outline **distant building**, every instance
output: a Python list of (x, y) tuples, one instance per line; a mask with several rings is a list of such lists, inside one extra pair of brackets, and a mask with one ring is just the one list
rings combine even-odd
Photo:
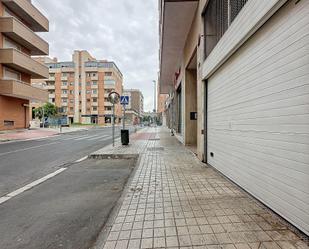
[[(113, 91), (118, 92), (121, 96), (123, 85), (123, 78), (122, 74), (114, 62), (103, 60), (97, 60), (90, 55), (87, 51), (74, 51), (73, 57), (72, 61), (65, 62), (49, 61), (44, 61), (49, 69), (49, 77), (46, 81), (44, 87), (49, 93), (49, 102), (55, 104), (59, 109), (60, 114), (67, 117), (69, 123), (98, 124), (107, 124), (111, 123), (112, 109), (112, 105), (108, 100), (108, 94)], [(120, 122), (122, 115), (122, 109), (120, 104), (116, 104), (115, 109), (116, 122)], [(43, 60), (39, 58), (37, 60)]]
[(133, 124), (139, 124), (141, 121), (142, 116), (143, 118), (144, 108), (144, 99), (143, 95), (141, 91), (137, 89), (126, 89), (123, 91), (123, 95), (125, 96), (129, 96), (129, 105), (126, 106), (126, 123)]
[(31, 56), (44, 55), (49, 55), (49, 44), (34, 32), (47, 32), (49, 29), (49, 22), (45, 16), (29, 1), (24, 0), (20, 1), (1, 0), (0, 3), (0, 130), (7, 130), (25, 128), (29, 126), (30, 119), (29, 114), (29, 102), (33, 100), (44, 101), (48, 101), (48, 93), (42, 89), (31, 86), (31, 79), (41, 79), (48, 78), (48, 71), (47, 67), (32, 59)]
[(160, 123), (161, 123), (165, 126), (167, 123), (166, 107), (166, 103), (168, 99), (169, 95), (167, 94), (161, 94), (160, 91), (160, 84), (158, 84), (157, 87), (157, 110), (158, 116)]

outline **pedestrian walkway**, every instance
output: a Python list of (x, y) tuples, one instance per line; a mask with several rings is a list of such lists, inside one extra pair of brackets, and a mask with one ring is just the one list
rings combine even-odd
[(175, 248), (200, 249), (204, 248), (213, 249), (221, 248), (228, 249), (258, 249), (262, 248), (283, 249), (302, 249), (309, 248), (307, 244), (292, 227), (236, 185), (224, 177), (214, 169), (198, 161), (192, 152), (188, 150), (183, 146), (163, 128), (147, 128), (132, 136), (131, 146), (126, 147), (118, 145), (114, 148), (110, 146), (95, 153), (97, 155), (107, 155), (111, 153), (122, 154), (140, 154), (140, 160), (120, 206), (112, 216), (103, 233), (104, 243), (100, 248), (108, 249), (147, 248)]
[(4, 131), (0, 132), (0, 142), (3, 142), (15, 140), (22, 140), (37, 139), (46, 137), (50, 137), (55, 135), (59, 133), (58, 132), (50, 130), (45, 130), (41, 129), (33, 130), (21, 129), (23, 130)]

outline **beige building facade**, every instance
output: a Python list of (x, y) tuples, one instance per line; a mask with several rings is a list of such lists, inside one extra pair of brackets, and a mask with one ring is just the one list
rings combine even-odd
[[(64, 62), (50, 62), (45, 64), (49, 69), (49, 77), (46, 81), (45, 88), (49, 93), (49, 102), (55, 104), (59, 109), (60, 114), (67, 118), (69, 123), (96, 124), (102, 125), (111, 123), (112, 111), (112, 105), (108, 99), (108, 94), (114, 90), (121, 95), (123, 87), (123, 78), (122, 74), (114, 62), (103, 60), (97, 60), (86, 51), (74, 51), (72, 61)], [(115, 110), (116, 124), (121, 121), (122, 114), (120, 104), (115, 104)]]
[(48, 94), (45, 90), (31, 86), (31, 79), (43, 79), (48, 78), (48, 71), (47, 67), (32, 59), (31, 56), (48, 55), (49, 51), (49, 44), (34, 32), (47, 32), (49, 29), (49, 23), (46, 17), (28, 0), (2, 0), (0, 3), (0, 130), (20, 129), (29, 127), (29, 123), (30, 119), (29, 114), (29, 107), (30, 101), (48, 101)]
[(135, 124), (140, 124), (142, 118), (144, 114), (144, 97), (141, 91), (137, 89), (126, 89), (123, 91), (123, 95), (129, 97), (129, 103), (126, 107), (126, 114), (125, 118), (127, 124), (132, 124), (137, 125)]
[(189, 146), (195, 146), (199, 159), (212, 166), (257, 198), (303, 232), (309, 235), (309, 184), (309, 102), (309, 52), (309, 27), (308, 23), (309, 1), (303, 0), (204, 0), (180, 1), (160, 0), (160, 93), (169, 95), (167, 103), (168, 124), (182, 143)]

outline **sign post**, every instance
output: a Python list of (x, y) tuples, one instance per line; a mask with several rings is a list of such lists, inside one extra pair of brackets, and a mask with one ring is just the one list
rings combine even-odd
[(126, 105), (130, 104), (129, 103), (129, 96), (121, 96), (120, 99), (120, 103), (123, 107), (123, 130), (125, 130), (125, 117)]
[(109, 93), (108, 98), (110, 102), (111, 103), (113, 104), (112, 111), (112, 132), (113, 148), (115, 145), (115, 104), (117, 104), (119, 102), (120, 96), (117, 92), (113, 91)]

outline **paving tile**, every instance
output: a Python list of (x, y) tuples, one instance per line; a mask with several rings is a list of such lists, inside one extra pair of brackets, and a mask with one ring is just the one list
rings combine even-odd
[[(296, 234), (286, 226), (285, 222), (237, 186), (223, 177), (212, 168), (198, 162), (195, 157), (182, 146), (167, 132), (158, 128), (148, 128), (153, 131), (153, 136), (160, 136), (160, 140), (147, 140), (143, 134), (138, 140), (133, 139), (130, 147), (121, 147), (109, 148), (110, 151), (120, 153), (140, 153), (140, 160), (128, 189), (135, 189), (140, 191), (129, 191), (125, 197), (118, 213), (113, 222), (111, 230), (107, 237), (104, 249), (127, 248), (165, 248), (200, 249), (204, 248), (211, 249), (309, 249), (307, 244)], [(164, 151), (146, 150), (155, 147), (164, 147)]]
[(130, 240), (128, 245), (128, 249), (136, 249), (140, 248), (141, 240), (142, 239), (134, 239)]
[(147, 249), (149, 248), (153, 248), (153, 238), (144, 238), (146, 239), (142, 239), (141, 244), (141, 248)]
[(176, 236), (172, 236), (170, 237), (166, 237), (166, 245), (168, 248), (171, 247), (178, 247), (179, 243), (178, 241), (178, 237)]

